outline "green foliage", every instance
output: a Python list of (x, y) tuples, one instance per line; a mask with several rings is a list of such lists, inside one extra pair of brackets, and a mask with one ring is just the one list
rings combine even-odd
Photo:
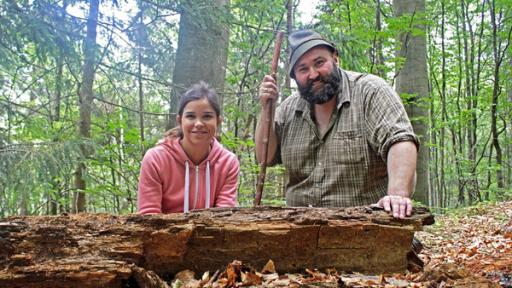
[[(78, 93), (82, 82), (83, 40), (85, 36), (87, 1), (0, 1), (0, 187), (0, 217), (17, 214), (48, 214), (72, 211), (75, 169), (83, 160), (87, 168), (85, 177), (88, 210), (96, 212), (130, 213), (136, 211), (136, 193), (140, 163), (143, 153), (160, 139), (167, 124), (172, 74), (178, 42), (178, 16), (185, 3), (135, 2), (136, 7), (123, 0), (116, 9), (109, 1), (102, 3), (98, 31), (98, 52), (96, 61), (90, 139), (78, 139), (79, 103)], [(476, 190), (482, 201), (511, 198), (512, 110), (511, 94), (512, 56), (510, 42), (512, 0), (485, 1), (467, 0), (464, 20), (460, 0), (426, 1), (427, 13), (394, 17), (391, 1), (380, 1), (381, 30), (377, 29), (376, 16), (377, 1), (321, 1), (314, 28), (336, 44), (340, 53), (340, 65), (345, 69), (377, 74), (392, 82), (406, 58), (397, 56), (400, 35), (422, 35), (416, 24), (427, 25), (429, 79), (431, 94), (429, 100), (420, 104), (431, 109), (431, 139), (422, 140), (431, 150), (431, 181), (435, 193), (444, 193), (442, 207), (469, 204), (469, 195)], [(198, 25), (204, 25), (206, 17), (213, 17), (228, 25), (230, 38), (225, 88), (219, 92), (223, 100), (222, 144), (239, 156), (241, 165), (239, 203), (243, 206), (252, 206), (259, 168), (254, 155), (254, 129), (260, 109), (257, 92), (262, 76), (269, 73), (276, 30), (286, 30), (286, 1), (259, 1), (231, 0), (228, 11), (212, 10), (210, 1), (203, 1), (202, 9), (195, 11)], [(492, 145), (490, 108), (493, 104), (495, 57), (489, 11), (492, 3), (498, 13), (496, 40), (500, 62), (497, 113), (498, 142), (501, 146), (502, 163), (496, 161), (496, 150)], [(284, 205), (286, 174), (283, 166), (267, 167), (263, 205)], [(290, 94), (284, 86), (286, 53), (281, 53), (278, 80), (283, 97)], [(139, 79), (142, 83), (143, 131), (140, 124)], [(499, 187), (495, 179), (499, 172), (503, 174), (509, 186)], [(441, 3), (444, 7), (445, 36), (441, 37)], [(401, 94), (403, 101), (417, 101), (415, 95)], [(306, 27), (296, 16), (294, 29)], [(468, 144), (474, 131), (476, 136), (474, 147)], [(86, 159), (81, 152), (84, 148), (92, 152)], [(472, 203), (480, 201), (477, 196)]]
[(72, 176), (77, 164), (81, 160), (80, 145), (90, 145), (91, 143), (76, 141), (64, 141), (36, 144), (14, 144), (0, 149), (0, 186), (2, 190), (0, 194), (0, 217), (22, 213), (34, 214), (47, 213), (47, 207), (50, 196), (57, 201), (61, 201), (62, 205), (69, 207), (70, 203), (69, 195), (70, 191), (68, 185), (72, 180)]

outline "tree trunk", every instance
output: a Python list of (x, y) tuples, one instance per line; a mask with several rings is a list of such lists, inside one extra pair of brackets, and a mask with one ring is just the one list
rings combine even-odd
[(372, 69), (372, 73), (374, 73), (380, 77), (385, 78), (385, 66), (383, 52), (382, 36), (381, 35), (382, 30), (381, 11), (381, 0), (376, 0), (375, 19), (376, 28), (375, 29), (376, 35), (373, 42), (372, 64), (372, 68), (375, 67), (375, 69)]
[(464, 0), (460, 0), (460, 8), (462, 13), (461, 22), (464, 46), (464, 59), (466, 91), (466, 108), (470, 113), (470, 121), (466, 122), (467, 138), (467, 155), (469, 162), (469, 166), (465, 168), (469, 173), (464, 182), (468, 196), (467, 199), (470, 206), (476, 199), (475, 195), (478, 193), (478, 180), (475, 173), (476, 167), (477, 141), (477, 117), (476, 113), (478, 102), (476, 99), (477, 96), (474, 87), (475, 82), (474, 59), (474, 34), (472, 26), (472, 22), (469, 18), (468, 5)]
[[(286, 4), (287, 11), (286, 24), (287, 22), (286, 28), (287, 26), (287, 35), (289, 35), (293, 32), (294, 14), (294, 9), (295, 5), (294, 4), (295, 0), (288, 0)], [(288, 41), (284, 41), (286, 44), (287, 49), (285, 65), (285, 69), (284, 69), (286, 74), (284, 88), (285, 86), (286, 91), (290, 91), (291, 87), (291, 80), (288, 72), (290, 68), (289, 57), (291, 54), (291, 49), (288, 45)], [(288, 94), (286, 93), (281, 93), (282, 100), (284, 100), (285, 94)]]
[[(138, 73), (137, 79), (138, 77), (139, 99), (139, 121), (140, 137), (140, 141), (141, 156), (142, 158), (145, 154), (146, 150), (144, 144), (145, 140), (144, 125), (144, 95), (143, 91), (142, 72), (142, 58), (141, 51), (138, 51)], [(138, 48), (141, 49), (141, 47)]]
[(219, 92), (219, 102), (222, 106), (225, 73), (226, 69), (229, 39), (228, 35), (229, 31), (225, 21), (225, 13), (230, 0), (217, 0), (213, 1), (201, 0), (186, 0), (181, 3), (178, 46), (173, 76), (173, 87), (171, 92), (170, 111), (170, 117), (167, 129), (176, 126), (175, 118), (177, 114), (180, 96), (193, 84), (204, 81)]
[(440, 206), (438, 207), (443, 207), (442, 203), (444, 203), (443, 199), (446, 195), (447, 191), (445, 181), (445, 173), (444, 169), (445, 165), (445, 139), (446, 135), (445, 124), (447, 121), (447, 116), (446, 87), (446, 59), (445, 34), (445, 2), (446, 1), (442, 0), (441, 4), (442, 6), (442, 25), (441, 29), (442, 56), (442, 84), (441, 95), (442, 115), (441, 119), (442, 123), (440, 140), (440, 159), (441, 163), (440, 176), (440, 185), (438, 194), (440, 195), (438, 203), (435, 204)]
[[(54, 99), (48, 99), (54, 104), (49, 106), (53, 108), (53, 115), (50, 120), (53, 129), (55, 128), (53, 123), (59, 123), (61, 120), (61, 108), (62, 96), (64, 81), (63, 73), (64, 67), (64, 58), (65, 52), (63, 48), (64, 46), (64, 42), (61, 38), (57, 38), (56, 40), (58, 44), (58, 54), (55, 58), (55, 61), (57, 70), (55, 80), (55, 95)], [(62, 201), (63, 195), (61, 187), (62, 181), (57, 177), (51, 177), (50, 183), (52, 187), (51, 192), (49, 192), (48, 199), (49, 205), (48, 214), (57, 215), (59, 210), (63, 213), (64, 207), (58, 202)], [(62, 2), (62, 9), (58, 14), (57, 19), (58, 23), (64, 23), (66, 16), (65, 12), (69, 4), (67, 0)], [(59, 142), (61, 136), (57, 135), (53, 138), (53, 142)]]
[[(90, 0), (89, 14), (87, 22), (87, 34), (84, 40), (84, 46), (83, 51), (85, 60), (82, 69), (82, 81), (79, 92), (80, 112), (79, 134), (83, 141), (90, 139), (91, 119), (91, 112), (92, 102), (94, 97), (93, 92), (93, 85), (95, 74), (94, 70), (96, 50), (96, 34), (99, 10), (99, 0)], [(73, 212), (81, 212), (86, 211), (86, 200), (85, 195), (86, 183), (84, 177), (86, 170), (86, 165), (84, 159), (78, 166), (75, 172), (75, 185), (76, 191), (73, 206)], [(90, 153), (90, 149), (83, 143), (80, 148), (85, 160)]]
[[(507, 141), (507, 143), (512, 143), (512, 124), (511, 126), (512, 120), (512, 85), (511, 81), (506, 81), (506, 87), (508, 96), (507, 100), (509, 109), (507, 114), (508, 116), (508, 123), (507, 127), (505, 131), (505, 138)], [(507, 187), (512, 187), (512, 145), (506, 145), (506, 156), (508, 160), (506, 181)], [(508, 79), (512, 79), (512, 53), (509, 53), (509, 64), (507, 72)]]
[[(451, 126), (450, 128), (452, 135), (452, 141), (453, 157), (457, 174), (457, 205), (464, 205), (465, 201), (464, 188), (462, 160), (464, 141), (461, 124), (459, 124), (455, 127)], [(461, 100), (463, 92), (464, 66), (463, 52), (462, 51), (463, 46), (461, 37), (465, 37), (460, 30), (460, 26), (464, 26), (460, 22), (464, 22), (457, 10), (455, 10), (456, 18), (457, 56), (458, 71), (457, 84), (456, 113), (456, 117), (460, 117), (462, 114)]]
[[(429, 141), (428, 131), (429, 117), (426, 104), (429, 97), (428, 76), (426, 60), (426, 38), (424, 34), (415, 36), (410, 33), (403, 33), (399, 36), (401, 44), (400, 50), (397, 56), (405, 58), (405, 62), (398, 74), (396, 84), (396, 89), (399, 94), (405, 93), (415, 95), (414, 100), (406, 105), (408, 115), (411, 119), (415, 132), (423, 142)], [(413, 195), (414, 199), (428, 205), (430, 192), (429, 183), (429, 152), (427, 142), (420, 146), (418, 157), (417, 178), (416, 191)], [(416, 28), (425, 31), (425, 27), (423, 23), (425, 8), (425, 0), (394, 0), (393, 3), (395, 18), (407, 14), (412, 17), (411, 24)]]
[[(491, 109), (491, 122), (492, 140), (492, 144), (496, 151), (496, 163), (497, 167), (496, 172), (496, 178), (498, 190), (497, 191), (497, 198), (502, 201), (504, 197), (504, 184), (502, 150), (499, 141), (499, 134), (497, 126), (498, 108), (498, 97), (500, 93), (500, 68), (503, 58), (501, 48), (501, 41), (498, 41), (498, 24), (496, 18), (496, 6), (494, 1), (491, 1), (490, 6), (490, 12), (492, 28), (492, 40), (494, 67), (494, 80)], [(506, 47), (508, 47), (507, 43)]]
[[(52, 126), (60, 121), (60, 111), (63, 81), (63, 55), (59, 55), (56, 59), (57, 70), (55, 82), (55, 99), (49, 99), (51, 104), (53, 101), (53, 115), (51, 120)], [(60, 177), (51, 177), (50, 182), (52, 189), (48, 193), (48, 199), (49, 205), (48, 210), (48, 214), (55, 215), (58, 213), (59, 205), (59, 201), (62, 196), (60, 186), (62, 181), (58, 179)], [(53, 139), (54, 143), (59, 141), (59, 136), (55, 136)], [(62, 49), (58, 49), (62, 52)]]
[(141, 157), (144, 157), (146, 151), (144, 143), (145, 143), (144, 103), (143, 77), (142, 72), (142, 63), (144, 50), (147, 39), (147, 33), (145, 25), (143, 21), (145, 9), (144, 5), (141, 3), (139, 3), (139, 17), (138, 22), (136, 27), (137, 31), (136, 35), (137, 53), (137, 73), (139, 109), (139, 117), (140, 141)]
[(373, 273), (392, 272), (402, 272), (406, 269), (414, 232), (433, 223), (433, 217), (425, 210), (415, 210), (412, 216), (404, 220), (397, 220), (384, 211), (366, 207), (344, 208), (294, 208), (261, 206), (256, 208), (218, 208), (196, 211), (186, 214), (116, 216), (105, 214), (87, 214), (29, 217), (11, 217), (0, 220), (0, 287), (69, 287), (72, 283), (84, 287), (119, 287), (134, 280), (134, 268), (153, 271), (165, 279), (182, 270), (189, 269), (198, 272), (217, 271), (235, 259), (248, 264), (257, 269), (261, 269), (269, 259), (273, 260), (279, 272), (295, 272), (310, 268), (324, 269), (333, 268), (345, 271), (357, 271)]

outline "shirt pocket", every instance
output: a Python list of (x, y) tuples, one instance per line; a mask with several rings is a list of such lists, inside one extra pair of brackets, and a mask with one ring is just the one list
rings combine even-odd
[(358, 130), (349, 130), (347, 131), (338, 131), (334, 134), (333, 139), (334, 145), (332, 145), (332, 151), (329, 151), (329, 154), (334, 158), (334, 162), (337, 164), (354, 165), (359, 164), (364, 162), (365, 152), (365, 143), (362, 132)]

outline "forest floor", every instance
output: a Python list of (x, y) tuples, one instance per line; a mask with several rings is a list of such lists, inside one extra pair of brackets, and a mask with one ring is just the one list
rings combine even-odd
[(444, 284), (451, 286), (456, 285), (460, 287), (512, 287), (512, 201), (493, 204), (483, 204), (468, 208), (458, 209), (443, 215), (436, 215), (436, 224), (425, 227), (424, 231), (418, 232), (417, 236), (424, 244), (425, 248), (420, 255), (426, 265), (424, 272), (411, 275), (413, 280), (418, 279), (427, 279), (442, 286)]
[(426, 263), (423, 271), (413, 273), (381, 275), (347, 274), (338, 272), (334, 270), (326, 271), (306, 270), (304, 274), (275, 274), (275, 268), (279, 263), (268, 263), (260, 273), (238, 261), (234, 261), (227, 266), (226, 270), (213, 276), (203, 275), (203, 280), (196, 280), (189, 270), (179, 272), (171, 287), (479, 287), (512, 287), (512, 201), (493, 204), (482, 204), (474, 207), (452, 210), (448, 213), (435, 215), (435, 225), (424, 227), (424, 231), (417, 232), (416, 237), (423, 243), (424, 248), (419, 257)]

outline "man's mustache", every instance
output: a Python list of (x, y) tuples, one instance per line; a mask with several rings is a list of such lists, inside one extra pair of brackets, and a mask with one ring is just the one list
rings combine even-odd
[(307, 83), (307, 86), (311, 88), (312, 88), (313, 84), (313, 83), (318, 82), (327, 83), (324, 78), (319, 75), (317, 78), (313, 79), (309, 79)]

